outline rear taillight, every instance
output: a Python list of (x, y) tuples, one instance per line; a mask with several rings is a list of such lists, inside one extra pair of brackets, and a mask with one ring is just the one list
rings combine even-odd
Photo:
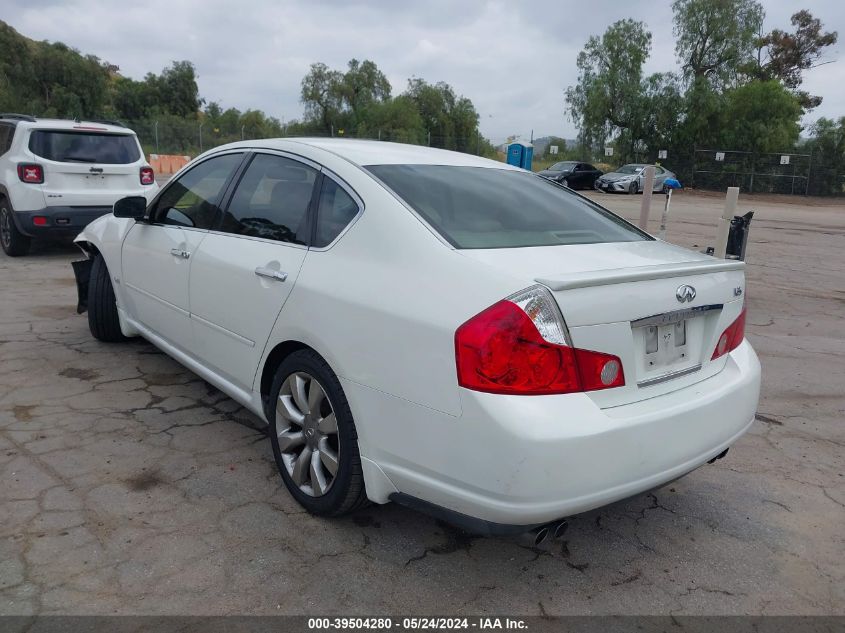
[(151, 185), (155, 183), (155, 178), (154, 171), (150, 166), (140, 167), (140, 183), (143, 185)]
[(497, 303), (483, 311), (459, 327), (455, 334), (456, 361), (459, 385), (467, 389), (498, 394), (529, 395), (560, 394), (610, 388), (624, 385), (624, 376), (620, 359), (613, 355), (573, 348), (567, 342), (567, 334), (563, 320), (551, 294), (543, 286), (534, 286)]
[(17, 168), (19, 179), (23, 182), (33, 184), (40, 184), (44, 182), (44, 174), (42, 166), (37, 164), (18, 164)]
[(719, 338), (711, 359), (714, 360), (724, 355), (737, 348), (742, 342), (744, 338), (744, 334), (746, 317), (746, 307), (743, 305), (742, 311), (732, 324), (723, 332)]

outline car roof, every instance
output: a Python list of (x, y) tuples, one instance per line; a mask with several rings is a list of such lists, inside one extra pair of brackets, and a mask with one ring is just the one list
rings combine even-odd
[(73, 120), (12, 116), (4, 116), (0, 115), (0, 121), (14, 124), (22, 128), (77, 131), (93, 131), (126, 134), (135, 134), (132, 130), (116, 122), (109, 122), (78, 120)]
[(285, 150), (290, 150), (299, 145), (305, 145), (334, 154), (360, 167), (371, 165), (400, 164), (463, 166), (518, 170), (520, 169), (499, 161), (487, 159), (464, 153), (422, 146), (372, 140), (328, 138), (280, 138), (238, 142), (218, 147), (214, 151), (243, 147)]

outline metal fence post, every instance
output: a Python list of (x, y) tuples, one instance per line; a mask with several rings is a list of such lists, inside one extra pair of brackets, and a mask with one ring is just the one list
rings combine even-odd
[(754, 182), (755, 170), (756, 158), (756, 154), (752, 154), (751, 161), (751, 170), (749, 188), (749, 193), (753, 193)]
[(805, 193), (804, 191), (805, 198), (808, 194), (810, 181), (812, 170), (812, 166), (813, 150), (811, 150), (809, 155), (807, 172), (807, 176), (805, 186)]

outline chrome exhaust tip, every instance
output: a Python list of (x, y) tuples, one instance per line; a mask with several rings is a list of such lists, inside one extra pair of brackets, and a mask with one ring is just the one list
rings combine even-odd
[(564, 520), (565, 521), (561, 521), (554, 525), (551, 531), (554, 539), (559, 539), (563, 537), (569, 526), (568, 522)]
[(543, 543), (544, 543), (549, 536), (551, 530), (547, 525), (538, 529), (533, 532), (533, 547), (539, 547)]

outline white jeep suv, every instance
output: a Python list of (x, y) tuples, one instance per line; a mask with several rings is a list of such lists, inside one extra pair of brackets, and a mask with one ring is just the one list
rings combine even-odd
[(0, 114), (0, 245), (8, 256), (26, 255), (33, 238), (52, 236), (75, 236), (91, 221), (109, 212), (116, 201), (127, 196), (136, 195), (151, 199), (158, 189), (152, 168), (146, 161), (137, 137), (133, 131), (117, 123), (41, 119), (19, 114)]

